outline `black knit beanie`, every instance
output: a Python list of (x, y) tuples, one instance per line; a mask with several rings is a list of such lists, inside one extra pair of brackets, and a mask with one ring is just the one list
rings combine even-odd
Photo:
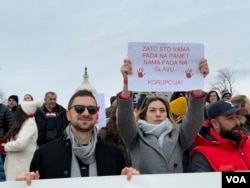
[(16, 95), (11, 95), (10, 97), (9, 95), (8, 101), (10, 99), (14, 99), (17, 103), (18, 105), (18, 96)]

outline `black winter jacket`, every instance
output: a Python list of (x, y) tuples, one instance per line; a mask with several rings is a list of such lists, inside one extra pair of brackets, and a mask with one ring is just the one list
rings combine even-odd
[[(46, 140), (47, 132), (47, 124), (45, 111), (45, 105), (42, 105), (35, 113), (35, 119), (37, 124), (38, 130), (38, 138), (37, 142), (38, 146), (41, 146), (47, 143), (48, 141)], [(66, 109), (62, 106), (58, 104), (57, 104), (55, 108), (55, 111), (57, 114), (56, 120), (57, 122), (56, 130), (57, 134), (56, 138), (60, 138), (62, 136), (63, 132), (68, 125), (69, 123), (66, 116)]]
[[(39, 171), (40, 175), (40, 179), (61, 178), (69, 178), (71, 174), (72, 147), (70, 141), (67, 137), (66, 132), (62, 137), (49, 143), (44, 145), (35, 151), (30, 167), (30, 171)], [(104, 141), (99, 137), (97, 141), (95, 155), (96, 159), (97, 171), (98, 176), (116, 175), (120, 175), (122, 170), (125, 166), (125, 160), (121, 151), (111, 144)]]
[(13, 118), (11, 113), (7, 106), (3, 104), (0, 104), (0, 139), (3, 139), (6, 133), (7, 133), (11, 126), (13, 121)]

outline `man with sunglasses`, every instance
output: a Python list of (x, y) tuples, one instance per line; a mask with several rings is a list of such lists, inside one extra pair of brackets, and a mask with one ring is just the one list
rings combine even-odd
[(26, 180), (29, 185), (32, 179), (66, 178), (75, 177), (102, 176), (115, 175), (121, 175), (119, 174), (127, 175), (128, 180), (134, 175), (139, 174), (139, 172), (132, 168), (125, 167), (125, 161), (122, 152), (114, 146), (104, 141), (98, 137), (96, 125), (98, 108), (96, 100), (91, 91), (85, 90), (80, 90), (71, 97), (68, 104), (67, 117), (70, 122), (65, 131), (62, 137), (39, 148), (34, 155), (30, 167), (30, 172), (22, 174), (16, 178), (19, 180)]

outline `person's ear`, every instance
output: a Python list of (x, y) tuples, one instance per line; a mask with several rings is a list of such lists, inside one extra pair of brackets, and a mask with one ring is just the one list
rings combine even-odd
[(219, 129), (219, 124), (217, 120), (215, 119), (211, 119), (210, 122), (211, 120), (211, 126), (215, 129), (216, 133)]
[(99, 120), (99, 113), (97, 111), (96, 116), (96, 121), (98, 124)]
[(71, 121), (71, 116), (69, 110), (66, 110), (66, 116), (68, 121)]

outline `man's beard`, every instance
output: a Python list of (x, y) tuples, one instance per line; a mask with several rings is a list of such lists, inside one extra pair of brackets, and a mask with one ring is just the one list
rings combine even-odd
[[(224, 139), (229, 139), (236, 142), (237, 144), (239, 143), (241, 139), (240, 128), (237, 126), (234, 127), (230, 130), (225, 130), (221, 125), (220, 123), (220, 136)], [(238, 130), (237, 132), (235, 131)]]
[(87, 132), (92, 131), (95, 125), (96, 124), (91, 124), (85, 128), (83, 128), (77, 123), (71, 123), (71, 124), (77, 131), (82, 132)]

